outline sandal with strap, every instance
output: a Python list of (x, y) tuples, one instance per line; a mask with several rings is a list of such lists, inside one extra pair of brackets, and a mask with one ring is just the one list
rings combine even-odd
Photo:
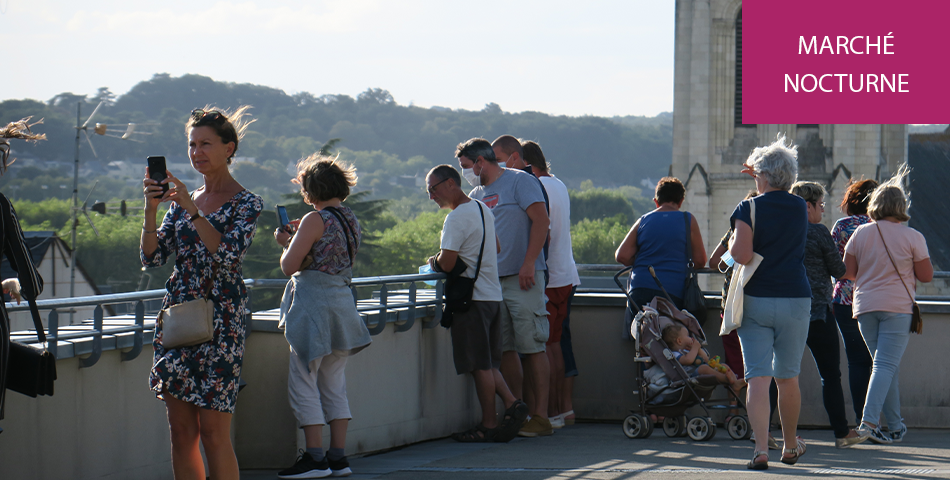
[(528, 406), (521, 400), (516, 400), (506, 410), (500, 426), (496, 428), (492, 441), (499, 443), (507, 443), (516, 437), (519, 431), (528, 415)]
[[(765, 451), (754, 451), (752, 460), (747, 463), (747, 468), (751, 470), (768, 470), (768, 450)], [(756, 459), (761, 456), (766, 456), (766, 461), (757, 462)]]
[(485, 428), (482, 424), (478, 424), (478, 425), (466, 431), (453, 434), (451, 437), (455, 441), (463, 443), (481, 443), (490, 442), (494, 436), (494, 429)]
[[(793, 465), (806, 453), (807, 447), (801, 436), (796, 437), (796, 446), (794, 449), (784, 448), (781, 460), (784, 464)], [(789, 454), (793, 456), (788, 457), (784, 456)]]

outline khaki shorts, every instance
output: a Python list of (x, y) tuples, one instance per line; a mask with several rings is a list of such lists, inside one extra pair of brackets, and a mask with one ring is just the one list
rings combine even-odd
[(532, 354), (546, 351), (545, 347), (549, 334), (549, 324), (547, 320), (546, 299), (544, 292), (544, 270), (537, 270), (535, 277), (536, 283), (529, 291), (521, 290), (518, 275), (500, 277), (503, 297), (501, 316), (502, 352), (515, 351), (521, 354)]

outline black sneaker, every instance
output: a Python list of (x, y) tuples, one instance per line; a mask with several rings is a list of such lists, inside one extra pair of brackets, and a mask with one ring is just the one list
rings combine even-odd
[(331, 476), (336, 477), (343, 477), (348, 476), (352, 474), (352, 470), (350, 469), (349, 464), (345, 456), (337, 460), (330, 459), (328, 458), (330, 468), (332, 472)]
[(324, 457), (321, 461), (316, 461), (309, 453), (302, 451), (295, 464), (291, 467), (278, 472), (278, 478), (283, 479), (308, 479), (329, 477), (332, 473), (328, 460)]

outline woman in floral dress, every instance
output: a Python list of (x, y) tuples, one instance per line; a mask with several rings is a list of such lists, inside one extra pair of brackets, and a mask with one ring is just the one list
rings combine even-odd
[[(214, 332), (212, 340), (198, 345), (167, 349), (162, 346), (162, 327), (157, 324), (153, 342), (155, 356), (149, 379), (150, 387), (165, 403), (170, 426), (173, 470), (176, 479), (202, 479), (206, 476), (199, 448), (199, 440), (204, 447), (211, 477), (217, 479), (239, 479), (238, 463), (230, 441), (230, 425), (235, 406), (244, 352), (247, 295), (242, 276), (242, 261), (255, 233), (257, 219), (262, 209), (262, 199), (242, 187), (231, 175), (228, 169), (248, 122), (242, 120), (248, 107), (243, 107), (232, 113), (214, 110), (194, 110), (186, 126), (191, 164), (204, 177), (204, 186), (189, 194), (187, 186), (170, 172), (163, 183), (173, 188), (162, 194), (162, 185), (146, 176), (143, 182), (146, 201), (141, 247), (142, 263), (147, 267), (159, 266), (174, 257), (175, 268), (167, 283), (163, 308), (203, 297), (209, 281), (214, 281), (210, 296), (214, 303)], [(163, 202), (172, 202), (160, 226), (156, 225), (157, 206)]]

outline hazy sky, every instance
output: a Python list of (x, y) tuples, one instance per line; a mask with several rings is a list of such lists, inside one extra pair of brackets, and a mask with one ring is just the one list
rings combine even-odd
[(355, 95), (372, 86), (390, 90), (398, 103), (479, 110), (493, 101), (509, 112), (529, 110), (568, 115), (652, 115), (673, 109), (674, 0), (498, 1), (461, 2), (446, 0), (225, 0), (213, 2), (167, 0), (160, 2), (104, 0), (0, 0), (0, 41), (5, 46), (2, 58), (6, 70), (0, 83), (0, 99), (31, 98), (44, 101), (61, 92), (91, 94), (104, 85), (119, 95), (156, 73), (205, 75), (220, 81), (266, 85), (294, 93)]

